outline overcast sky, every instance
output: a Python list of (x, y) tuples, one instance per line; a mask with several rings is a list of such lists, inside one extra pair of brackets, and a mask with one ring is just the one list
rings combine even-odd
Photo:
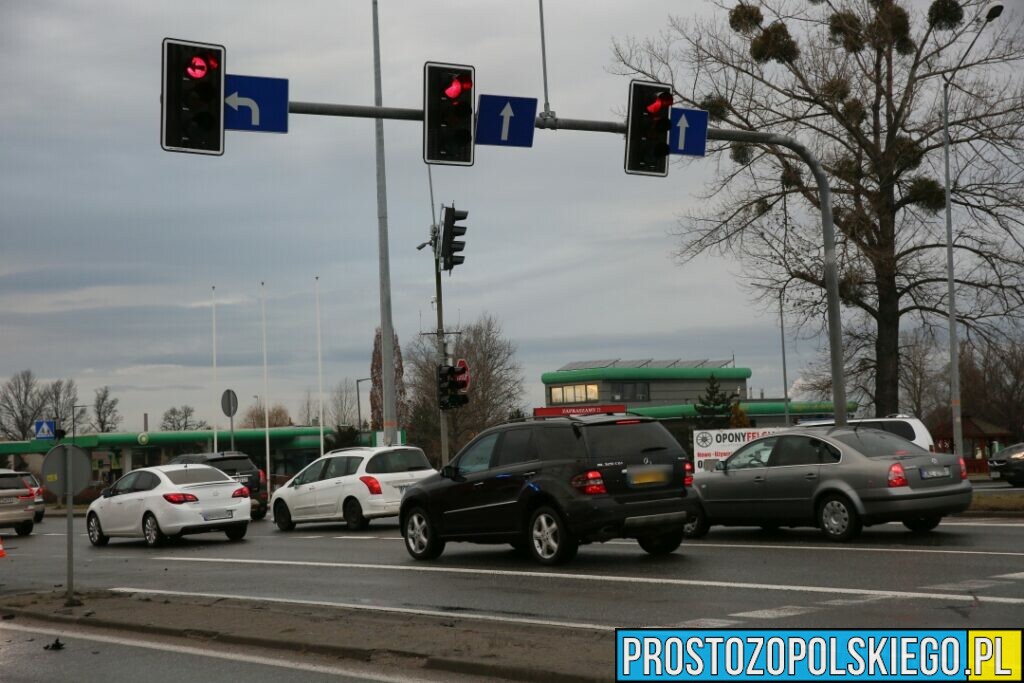
[[(317, 387), (313, 276), (320, 276), (325, 385), (369, 375), (373, 333), (380, 320), (373, 121), (291, 115), (288, 135), (228, 132), (223, 157), (167, 153), (159, 146), (161, 41), (166, 36), (224, 44), (228, 73), (289, 78), (291, 100), (373, 104), (371, 0), (295, 3), (242, 1), (151, 3), (105, 0), (87, 2), (0, 2), (0, 377), (29, 367), (41, 378), (73, 377), (86, 400), (103, 384), (113, 387), (129, 430), (141, 429), (144, 412), (154, 428), (165, 408), (187, 402), (211, 423), (217, 416), (220, 392), (231, 386), (245, 405), (262, 392), (259, 281), (266, 281), (271, 396), (296, 414), (304, 390)], [(475, 167), (434, 167), (435, 200), (469, 210), (466, 263), (444, 278), (448, 324), (493, 312), (517, 346), (524, 371), (527, 407), (544, 404), (540, 374), (574, 360), (601, 358), (728, 358), (753, 369), (752, 386), (778, 396), (782, 388), (777, 314), (752, 305), (739, 264), (716, 258), (680, 267), (671, 258), (676, 217), (691, 205), (716, 160), (674, 167), (666, 179), (624, 175), (622, 136), (568, 131), (537, 131), (533, 149), (477, 147)], [(422, 107), (422, 64), (430, 59), (475, 65), (479, 93), (543, 98), (538, 11), (534, 0), (380, 1), (384, 105)], [(610, 73), (612, 37), (654, 35), (666, 26), (669, 13), (713, 12), (699, 2), (556, 0), (545, 3), (551, 107), (561, 116), (610, 120), (625, 108), (629, 80)], [(403, 345), (433, 326), (433, 278), (429, 255), (414, 248), (428, 237), (430, 202), (420, 123), (389, 121), (384, 125), (394, 326)], [(818, 340), (790, 340), (790, 382), (816, 353)], [(216, 285), (219, 383), (211, 377), (211, 287)]]

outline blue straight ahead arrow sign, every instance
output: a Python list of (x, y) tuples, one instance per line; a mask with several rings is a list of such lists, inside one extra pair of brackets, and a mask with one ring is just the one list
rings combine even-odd
[(476, 144), (506, 146), (532, 147), (536, 113), (538, 102), (537, 98), (529, 98), (488, 95), (479, 95), (476, 135)]
[(705, 157), (708, 125), (708, 112), (701, 110), (674, 108), (671, 111), (671, 126), (669, 134), (670, 153)]
[(225, 97), (224, 118), (225, 128), (231, 130), (280, 133), (287, 133), (288, 125), (288, 79), (245, 76), (225, 74)]

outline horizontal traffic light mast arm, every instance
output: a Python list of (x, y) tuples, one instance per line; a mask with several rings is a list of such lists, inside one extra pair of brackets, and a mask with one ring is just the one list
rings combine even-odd
[[(845, 381), (843, 373), (838, 278), (835, 251), (835, 237), (831, 206), (831, 192), (823, 167), (809, 149), (791, 137), (767, 132), (708, 128), (707, 139), (734, 142), (747, 142), (785, 147), (795, 152), (809, 167), (817, 182), (822, 220), (824, 257), (824, 275), (827, 297), (827, 310), (835, 423), (840, 426), (847, 423)], [(424, 121), (423, 109), (412, 109), (303, 102), (289, 102), (289, 113), (298, 114)], [(535, 120), (535, 128), (554, 130), (573, 130), (625, 134), (628, 130), (625, 122), (556, 118), (543, 118), (539, 116)]]

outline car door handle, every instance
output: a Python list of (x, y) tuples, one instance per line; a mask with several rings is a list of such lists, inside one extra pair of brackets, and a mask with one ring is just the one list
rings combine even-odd
[(478, 487), (483, 486), (485, 482), (481, 481), (477, 482), (476, 481), (473, 485), (474, 487)]
[(817, 475), (814, 473), (809, 473), (805, 474), (805, 479), (809, 480), (813, 480), (817, 478)]
[(762, 476), (755, 476), (752, 481), (755, 483), (763, 483), (767, 480)]
[(534, 476), (538, 473), (535, 471), (529, 471), (531, 472), (526, 472), (521, 475), (525, 478), (529, 478)]

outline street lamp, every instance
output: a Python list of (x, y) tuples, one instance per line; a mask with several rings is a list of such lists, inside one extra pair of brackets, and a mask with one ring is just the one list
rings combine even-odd
[(362, 431), (361, 405), (360, 390), (359, 384), (363, 382), (372, 380), (372, 378), (364, 378), (356, 380), (357, 396), (357, 419), (358, 423), (357, 427), (357, 431)]
[(960, 379), (958, 355), (958, 336), (956, 322), (956, 305), (955, 301), (953, 239), (951, 213), (951, 196), (949, 146), (950, 142), (949, 129), (949, 90), (953, 78), (980, 36), (985, 26), (999, 16), (1003, 10), (1003, 4), (999, 2), (990, 2), (984, 10), (984, 22), (954, 68), (947, 74), (943, 76), (943, 115), (945, 182), (945, 202), (948, 300), (950, 376), (950, 401), (952, 417), (953, 441), (952, 445), (954, 454), (963, 456), (961, 403), (960, 398)]

